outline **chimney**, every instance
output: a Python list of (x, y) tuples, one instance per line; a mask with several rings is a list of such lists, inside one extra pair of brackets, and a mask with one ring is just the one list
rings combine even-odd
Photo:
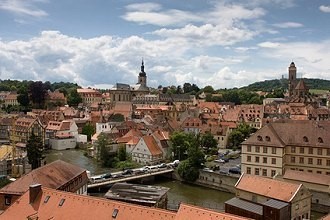
[(41, 193), (41, 184), (33, 184), (35, 185), (30, 185), (29, 188), (29, 203), (32, 204), (35, 200), (37, 197), (39, 193), (40, 191)]

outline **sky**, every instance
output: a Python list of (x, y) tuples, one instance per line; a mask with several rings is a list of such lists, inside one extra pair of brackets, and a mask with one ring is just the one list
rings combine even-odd
[(330, 0), (153, 0), (147, 1), (131, 0), (0, 0), (0, 79), (25, 80), (37, 80), (55, 82), (72, 82), (84, 87), (109, 89), (116, 83), (136, 84), (142, 58), (144, 62), (148, 86), (156, 88), (160, 86), (182, 85), (188, 82), (202, 88), (209, 85), (216, 89), (246, 86), (254, 82), (287, 77), (288, 67), (293, 60), (297, 64), (297, 77), (330, 79)]

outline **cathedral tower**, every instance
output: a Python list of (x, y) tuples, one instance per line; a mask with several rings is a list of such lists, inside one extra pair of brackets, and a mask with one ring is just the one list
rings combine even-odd
[(292, 61), (288, 69), (289, 75), (288, 82), (288, 86), (289, 96), (292, 96), (294, 92), (294, 90), (297, 84), (297, 81), (296, 76), (297, 70), (295, 65)]
[(144, 70), (144, 62), (142, 58), (141, 72), (139, 73), (138, 80), (138, 84), (139, 84), (143, 87), (147, 87), (147, 78), (146, 74)]

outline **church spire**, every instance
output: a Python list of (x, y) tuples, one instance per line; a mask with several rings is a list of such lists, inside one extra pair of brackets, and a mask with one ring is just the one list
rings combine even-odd
[(141, 72), (142, 73), (144, 73), (144, 61), (142, 57), (142, 59)]

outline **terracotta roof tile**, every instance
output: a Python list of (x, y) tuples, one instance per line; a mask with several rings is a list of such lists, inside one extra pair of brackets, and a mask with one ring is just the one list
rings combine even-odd
[(151, 154), (155, 156), (155, 155), (159, 155), (163, 153), (162, 152), (158, 145), (153, 136), (144, 136), (142, 137)]
[(1, 220), (26, 219), (29, 217), (38, 217), (38, 219), (78, 219), (83, 220), (88, 219), (107, 220), (111, 219), (122, 220), (168, 220), (174, 219), (176, 214), (177, 213), (161, 209), (147, 207), (121, 202), (105, 199), (81, 195), (61, 191), (57, 191), (42, 186), (41, 191), (31, 205), (29, 201), (29, 191), (24, 194), (20, 199), (9, 207), (1, 216)]
[(272, 179), (263, 177), (245, 174), (242, 174), (236, 185), (235, 184), (236, 189), (245, 191), (271, 198), (286, 202), (290, 202), (293, 198), (295, 194), (300, 188), (302, 185), (295, 184)]
[(51, 163), (34, 170), (11, 183), (0, 189), (0, 193), (5, 193), (22, 194), (29, 189), (29, 185), (38, 183), (51, 188), (57, 189), (75, 177), (85, 172), (86, 170), (77, 166), (71, 164), (60, 160), (58, 160)]
[(231, 214), (218, 212), (195, 206), (181, 203), (177, 214), (175, 218), (175, 220), (239, 220), (248, 219), (240, 216), (236, 216)]

